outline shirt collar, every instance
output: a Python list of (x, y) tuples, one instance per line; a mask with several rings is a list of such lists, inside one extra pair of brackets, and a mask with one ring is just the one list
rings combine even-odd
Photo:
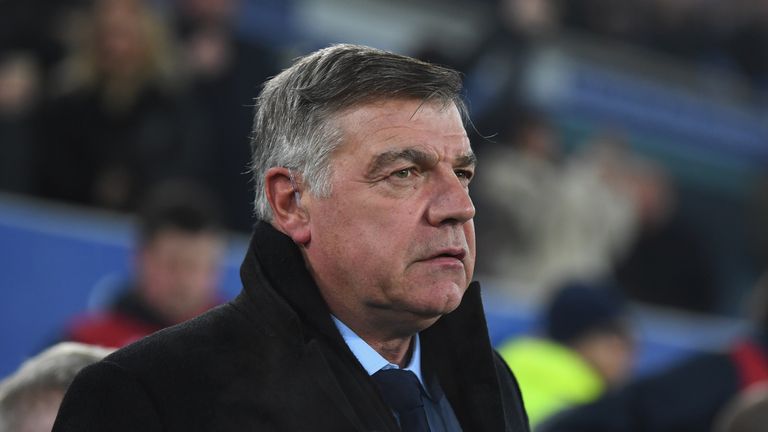
[[(347, 345), (369, 375), (372, 375), (380, 370), (393, 369), (401, 369), (398, 365), (391, 363), (383, 357), (370, 346), (351, 329), (336, 317), (331, 315), (333, 321)], [(422, 377), (421, 368), (421, 352), (419, 336), (418, 333), (414, 335), (413, 341), (414, 345), (413, 350), (409, 364), (403, 369), (408, 370), (414, 373), (418, 379), (423, 389), (426, 391), (426, 387)]]

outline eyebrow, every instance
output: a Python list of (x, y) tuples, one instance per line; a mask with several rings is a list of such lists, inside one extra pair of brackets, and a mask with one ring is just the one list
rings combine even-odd
[(468, 167), (477, 165), (477, 158), (475, 154), (470, 150), (469, 152), (463, 155), (459, 156), (456, 160), (456, 166), (461, 167)]
[(434, 156), (413, 148), (407, 148), (407, 149), (388, 151), (377, 155), (370, 163), (367, 172), (370, 174), (375, 174), (397, 161), (402, 160), (408, 161), (420, 166), (426, 166), (436, 164), (436, 159)]
[[(423, 167), (435, 165), (438, 159), (433, 155), (414, 148), (407, 148), (407, 149), (388, 151), (375, 156), (369, 164), (367, 171), (368, 175), (374, 175), (397, 161), (403, 160), (411, 162), (418, 166)], [(474, 153), (471, 151), (456, 158), (455, 166), (462, 167), (467, 167), (476, 165), (477, 159)]]

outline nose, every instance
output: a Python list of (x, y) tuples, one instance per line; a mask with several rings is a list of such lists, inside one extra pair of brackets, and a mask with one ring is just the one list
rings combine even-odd
[(434, 226), (449, 225), (460, 225), (468, 221), (474, 217), (475, 213), (475, 208), (469, 195), (467, 187), (456, 175), (451, 168), (444, 173), (441, 172), (435, 182), (436, 183), (430, 192), (432, 194), (426, 214), (427, 219), (430, 224)]

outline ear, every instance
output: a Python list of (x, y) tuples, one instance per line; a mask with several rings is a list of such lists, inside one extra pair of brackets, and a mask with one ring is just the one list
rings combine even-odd
[(295, 183), (291, 176), (291, 172), (287, 168), (281, 167), (272, 167), (265, 173), (265, 183), (266, 195), (273, 212), (273, 225), (279, 230), (292, 238), (295, 243), (304, 245), (310, 241), (310, 232), (309, 215), (301, 204), (302, 191), (299, 184)]

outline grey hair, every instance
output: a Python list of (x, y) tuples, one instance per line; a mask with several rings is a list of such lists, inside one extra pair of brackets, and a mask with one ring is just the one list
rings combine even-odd
[(331, 156), (343, 139), (342, 133), (334, 123), (335, 116), (344, 110), (378, 100), (397, 98), (408, 98), (439, 102), (446, 105), (453, 103), (465, 117), (466, 110), (460, 95), (462, 86), (460, 74), (454, 70), (424, 62), (413, 58), (359, 45), (341, 44), (325, 48), (298, 59), (293, 65), (267, 82), (257, 99), (251, 141), (252, 158), (251, 169), (255, 189), (254, 212), (259, 219), (270, 222), (273, 216), (265, 191), (264, 176), (270, 167), (285, 167), (300, 175), (309, 192), (318, 197), (327, 197), (331, 192)]
[(0, 382), (0, 432), (7, 432), (19, 430), (27, 415), (31, 415), (38, 398), (53, 392), (64, 393), (80, 370), (86, 366), (99, 361), (113, 350), (71, 342), (63, 342), (52, 347), (24, 362), (15, 373)]

